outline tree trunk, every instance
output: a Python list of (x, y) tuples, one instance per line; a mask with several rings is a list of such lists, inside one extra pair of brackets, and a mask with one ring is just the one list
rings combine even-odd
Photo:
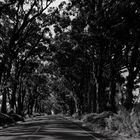
[(88, 104), (88, 109), (87, 107), (88, 113), (95, 112), (96, 112), (96, 87), (91, 81), (89, 84), (89, 88), (88, 91), (89, 89), (88, 94), (88, 98), (87, 96), (88, 100), (87, 98)]
[(98, 95), (99, 91), (99, 85), (97, 77), (95, 74), (95, 66), (93, 61), (92, 75), (92, 76), (91, 80), (93, 85), (95, 85), (95, 100), (94, 98), (95, 102), (95, 106), (96, 104), (95, 109), (96, 107), (95, 112), (99, 113), (99, 93)]
[(30, 95), (29, 94), (28, 105), (28, 114), (31, 115), (33, 114), (33, 109), (35, 101), (35, 99), (32, 99), (34, 98)]
[(126, 99), (124, 105), (128, 111), (130, 109), (133, 107), (133, 93), (132, 93), (134, 86), (134, 78), (135, 78), (133, 74), (130, 72), (128, 78), (127, 88), (126, 95)]
[(115, 66), (113, 64), (115, 63), (116, 65), (116, 61), (115, 57), (116, 59), (116, 55), (112, 61), (111, 70), (111, 75), (110, 79), (111, 77), (110, 88), (111, 93), (110, 98), (111, 109), (115, 114), (116, 112), (117, 111), (115, 97), (116, 99), (116, 86), (115, 73)]
[(80, 107), (79, 100), (77, 96), (78, 95), (73, 95), (73, 99), (75, 103), (75, 113), (78, 114), (79, 117), (81, 110), (80, 112)]
[(6, 69), (4, 68), (5, 66), (3, 62), (1, 62), (0, 65), (0, 83), (1, 85), (2, 75), (4, 71)]
[(35, 103), (35, 107), (34, 105), (35, 109), (35, 113), (39, 112), (38, 111), (38, 103), (36, 98)]
[(98, 0), (97, 3), (97, 11), (100, 11), (102, 7), (103, 0)]
[(11, 97), (10, 104), (10, 108), (14, 110), (16, 105), (16, 95), (17, 87), (17, 83), (15, 81), (14, 85)]
[(21, 100), (21, 95), (20, 90), (18, 94), (17, 107), (17, 112), (16, 110), (17, 114), (18, 114), (22, 115), (23, 109), (22, 100), (21, 102), (22, 98)]
[(26, 91), (24, 88), (23, 90), (22, 83), (20, 83), (20, 87), (18, 93), (17, 107), (17, 113), (21, 115), (24, 115), (23, 108), (24, 100), (26, 92)]
[(103, 111), (107, 110), (107, 98), (105, 94), (105, 83), (103, 83), (101, 78), (102, 77), (98, 78), (98, 112), (97, 113), (103, 112)]
[(33, 102), (30, 106), (30, 115), (33, 115), (33, 108), (34, 104)]
[(111, 93), (110, 97), (111, 111), (113, 111), (115, 114), (117, 110), (116, 107), (115, 99), (116, 93), (116, 83), (114, 78), (113, 76), (110, 84), (110, 87)]
[(7, 100), (6, 93), (6, 89), (4, 87), (4, 90), (2, 94), (2, 101), (1, 112), (6, 114), (7, 112), (7, 104), (6, 106)]

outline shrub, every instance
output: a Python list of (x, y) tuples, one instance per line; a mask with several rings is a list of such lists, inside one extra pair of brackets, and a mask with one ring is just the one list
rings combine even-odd
[(1, 113), (0, 114), (0, 126), (4, 126), (3, 125), (15, 123), (15, 121), (9, 116), (5, 114)]
[(113, 115), (113, 113), (109, 111), (104, 111), (106, 112), (103, 112), (99, 114), (95, 113), (87, 114), (83, 116), (83, 122), (87, 124), (84, 124), (89, 128), (96, 132), (99, 132), (100, 133), (106, 130), (106, 118), (108, 118)]
[(10, 114), (10, 116), (15, 122), (22, 121), (24, 122), (25, 121), (23, 117), (17, 114)]
[(87, 114), (83, 116), (82, 120), (85, 122), (91, 122), (96, 115), (97, 117), (97, 113), (89, 113), (91, 114)]
[(134, 136), (139, 135), (140, 129), (140, 114), (139, 110), (134, 109), (130, 112), (125, 110), (124, 108), (122, 111), (121, 109), (118, 113), (118, 114), (111, 116), (110, 117), (106, 119), (106, 123), (107, 129), (111, 131), (116, 133), (117, 134), (121, 134), (130, 136)]
[(83, 117), (83, 121), (86, 122), (92, 122), (93, 123), (99, 120), (102, 120), (112, 115), (113, 115), (113, 113), (109, 111), (106, 111), (99, 114), (95, 113), (88, 114)]

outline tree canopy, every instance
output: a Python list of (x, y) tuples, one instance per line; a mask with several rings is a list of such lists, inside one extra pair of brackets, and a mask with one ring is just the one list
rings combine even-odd
[(63, 1), (57, 6), (52, 7), (51, 4), (58, 1), (56, 0), (19, 0), (5, 0), (4, 2), (0, 2), (0, 78), (1, 111), (2, 113), (6, 113), (12, 109), (22, 115), (26, 113), (32, 115), (33, 112), (44, 112), (51, 113), (51, 109), (57, 112), (69, 113), (71, 114), (76, 113), (80, 115), (84, 113), (99, 112), (110, 110), (114, 112), (118, 111), (118, 106), (124, 106), (127, 110), (131, 109), (137, 102), (134, 90), (139, 89), (140, 54), (139, 43), (140, 27), (139, 23), (140, 17), (140, 3), (135, 0), (128, 1), (128, 0), (121, 1), (105, 0), (87, 0), (77, 1), (75, 0)]

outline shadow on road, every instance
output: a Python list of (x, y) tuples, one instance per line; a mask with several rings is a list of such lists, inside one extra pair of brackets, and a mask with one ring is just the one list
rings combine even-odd
[[(56, 119), (44, 120), (39, 119), (30, 123), (19, 124), (19, 125), (5, 129), (0, 131), (0, 137), (4, 137), (3, 138), (9, 137), (10, 139), (7, 140), (95, 140), (95, 138), (93, 136), (82, 129), (80, 129), (77, 125), (72, 123), (72, 122), (66, 120), (62, 120), (58, 119), (58, 120), (55, 118)], [(98, 134), (94, 134), (96, 137), (101, 139), (102, 140), (108, 140), (107, 138), (102, 136)], [(1, 140), (1, 138), (0, 139)]]

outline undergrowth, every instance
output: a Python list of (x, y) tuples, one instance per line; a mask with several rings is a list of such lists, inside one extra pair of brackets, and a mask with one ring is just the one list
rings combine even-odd
[(131, 137), (135, 137), (140, 136), (140, 109), (136, 107), (135, 108), (131, 110), (133, 111), (128, 111), (123, 108), (120, 109), (117, 114), (112, 113), (108, 112), (104, 112), (100, 114), (94, 114), (96, 113), (90, 114), (88, 114), (83, 117), (83, 120), (84, 124), (94, 131), (97, 132), (102, 133), (106, 133), (111, 134), (115, 136), (118, 135)]
[(140, 134), (140, 111), (136, 108), (134, 109), (130, 112), (125, 110), (126, 109), (120, 109), (122, 110), (118, 111), (118, 114), (113, 114), (115, 115), (108, 117), (110, 118), (106, 118), (106, 129), (109, 131), (111, 131), (115, 133), (116, 134), (118, 134), (130, 136), (139, 136)]

